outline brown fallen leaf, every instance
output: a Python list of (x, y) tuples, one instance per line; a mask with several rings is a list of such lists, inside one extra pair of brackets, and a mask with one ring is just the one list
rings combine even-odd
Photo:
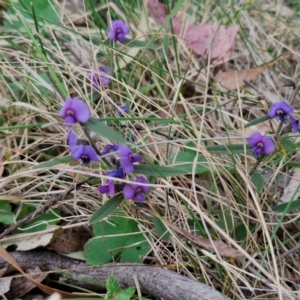
[(244, 80), (249, 81), (251, 81), (255, 79), (261, 74), (267, 70), (272, 66), (277, 63), (278, 63), (278, 61), (289, 56), (291, 51), (287, 51), (281, 55), (278, 59), (259, 67), (253, 69), (243, 70), (239, 70), (237, 71), (235, 70), (223, 72), (218, 72), (214, 78), (216, 82), (214, 86), (224, 91), (228, 90), (235, 90), (241, 87), (245, 86), (245, 84)]
[[(220, 89), (223, 90), (235, 90), (245, 85), (244, 80), (251, 81), (255, 79), (262, 73), (268, 69), (268, 65), (265, 65), (254, 69), (244, 70), (235, 71), (219, 72), (215, 77), (215, 81), (218, 83), (213, 86), (216, 86)], [(221, 86), (217, 86), (218, 84)]]
[[(234, 44), (236, 35), (239, 29), (238, 25), (228, 27), (216, 24), (211, 25), (199, 24), (194, 25), (188, 25), (185, 33), (183, 36), (186, 45), (194, 52), (202, 56), (207, 53), (211, 60), (228, 60), (231, 56), (232, 49)], [(158, 24), (162, 24), (165, 20), (167, 16), (167, 10), (166, 6), (153, 0), (148, 0), (147, 6), (154, 19)], [(172, 23), (173, 31), (175, 35), (180, 35), (182, 30), (183, 22), (176, 16), (171, 19)], [(170, 30), (169, 24), (165, 29)]]
[(222, 25), (198, 25), (189, 25), (187, 29), (186, 33), (184, 37), (190, 44), (191, 49), (196, 53), (202, 56), (207, 52), (211, 59), (228, 60), (231, 56), (232, 49), (234, 44), (236, 35), (240, 27), (237, 25), (229, 27), (226, 27)]
[(53, 250), (57, 252), (68, 254), (72, 252), (81, 251), (84, 249), (85, 244), (92, 235), (87, 230), (84, 226), (77, 226), (77, 227), (65, 229), (56, 239), (47, 246), (48, 249)]

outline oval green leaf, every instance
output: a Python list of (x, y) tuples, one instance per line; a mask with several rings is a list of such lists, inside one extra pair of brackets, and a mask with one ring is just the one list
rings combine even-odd
[(271, 119), (267, 114), (266, 116), (260, 117), (253, 120), (249, 122), (244, 126), (246, 128), (257, 124)]
[(230, 155), (235, 154), (244, 154), (246, 149), (247, 152), (251, 150), (253, 148), (248, 145), (242, 144), (232, 144), (230, 145), (217, 145), (209, 146), (206, 148), (209, 153), (220, 154)]
[(45, 168), (49, 168), (58, 164), (63, 163), (67, 163), (72, 161), (73, 160), (72, 156), (64, 156), (66, 157), (57, 158), (39, 164), (33, 167), (33, 169)]
[(263, 190), (264, 186), (264, 180), (261, 174), (259, 173), (253, 173), (251, 176), (251, 180), (256, 189), (259, 195), (260, 194), (261, 194)]
[(120, 205), (124, 198), (123, 195), (118, 195), (112, 198), (104, 204), (94, 213), (89, 222), (89, 224), (93, 224), (98, 222), (109, 215), (111, 213)]
[[(289, 202), (287, 203), (280, 204), (273, 207), (272, 208), (273, 211), (278, 212), (283, 212), (285, 211), (287, 213), (292, 212), (296, 210), (300, 209), (300, 200), (295, 200), (290, 203)], [(287, 209), (288, 204), (289, 206)]]
[(170, 237), (170, 233), (163, 222), (162, 221), (159, 217), (153, 217), (153, 222), (155, 230), (161, 240), (168, 242)]
[(103, 120), (94, 118), (89, 118), (88, 122), (84, 124), (84, 127), (88, 129), (101, 136), (106, 138), (112, 142), (115, 142), (121, 144), (125, 144), (126, 140), (124, 139), (123, 135), (113, 129), (109, 126), (103, 124)]

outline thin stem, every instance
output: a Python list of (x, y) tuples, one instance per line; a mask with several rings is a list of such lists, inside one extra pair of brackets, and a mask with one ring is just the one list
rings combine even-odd
[(249, 176), (250, 176), (254, 173), (261, 162), (265, 156), (265, 154), (263, 154), (259, 156), (255, 164), (251, 170), (250, 169)]

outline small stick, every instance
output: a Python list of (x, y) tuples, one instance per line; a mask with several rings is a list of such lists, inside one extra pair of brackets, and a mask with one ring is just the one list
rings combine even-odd
[(9, 227), (3, 232), (0, 235), (0, 240), (22, 225), (28, 222), (34, 218), (44, 213), (52, 206), (58, 202), (62, 200), (70, 193), (74, 190), (78, 188), (82, 185), (86, 183), (93, 178), (93, 176), (89, 176), (88, 178), (77, 183), (72, 185), (68, 190), (58, 196), (48, 200), (44, 205), (40, 207), (34, 212), (33, 212)]
[(248, 81), (247, 80), (243, 80), (244, 83), (248, 86), (255, 90), (258, 95), (257, 99), (260, 100), (264, 100), (268, 103), (272, 103), (271, 104), (273, 103), (262, 93), (252, 84)]

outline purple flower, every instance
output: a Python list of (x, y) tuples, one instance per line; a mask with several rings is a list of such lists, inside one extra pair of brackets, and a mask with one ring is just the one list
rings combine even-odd
[[(109, 179), (107, 181), (107, 185), (99, 186), (98, 191), (99, 189), (99, 193), (102, 194), (109, 193), (112, 197), (115, 193), (115, 185), (113, 181)], [(124, 171), (120, 168), (121, 169), (117, 169), (110, 171), (107, 172), (106, 175), (111, 177), (120, 178), (122, 179), (126, 177), (125, 176)]]
[(99, 185), (98, 190), (100, 194), (104, 194), (109, 193), (112, 197), (115, 193), (115, 186), (113, 181), (111, 180), (107, 180), (107, 185), (100, 186)]
[(70, 130), (67, 137), (67, 143), (69, 147), (71, 152), (72, 152), (73, 148), (74, 150), (77, 145), (77, 137), (73, 130), (71, 128)]
[(92, 161), (97, 162), (99, 161), (99, 157), (98, 157), (97, 153), (93, 147), (89, 145), (79, 145), (72, 149), (71, 150), (72, 156), (74, 160), (78, 160), (81, 159), (84, 164), (88, 164)]
[(128, 108), (127, 105), (122, 105), (118, 106), (117, 116), (118, 115), (120, 117), (124, 117), (124, 113), (127, 113), (128, 112)]
[(138, 177), (130, 183), (126, 185), (125, 186), (123, 190), (124, 197), (128, 200), (132, 199), (136, 199), (138, 201), (142, 203), (145, 201), (145, 194), (149, 191), (150, 187), (146, 185), (142, 185), (139, 183), (145, 184), (149, 184), (149, 181), (144, 177), (140, 176)]
[(118, 168), (120, 169), (111, 170), (113, 171), (109, 171), (105, 174), (108, 176), (122, 179), (126, 177), (125, 176), (124, 172), (122, 168)]
[(264, 135), (262, 135), (258, 132), (256, 132), (246, 139), (248, 144), (253, 147), (252, 154), (258, 156), (262, 154), (269, 154), (275, 151), (275, 147), (274, 143), (271, 138)]
[(278, 117), (279, 120), (283, 123), (289, 118), (294, 132), (298, 132), (298, 122), (292, 115), (293, 111), (294, 113), (294, 108), (284, 101), (279, 102), (275, 103), (271, 106), (271, 107), (268, 112), (269, 117), (272, 118)]
[(132, 152), (130, 148), (124, 145), (120, 145), (119, 148), (120, 161), (120, 165), (124, 171), (124, 172), (129, 174), (134, 172), (134, 168), (133, 163), (142, 161), (142, 157), (140, 155), (136, 154), (132, 154)]
[(98, 89), (102, 86), (105, 87), (109, 85), (110, 79), (107, 75), (108, 73), (109, 75), (109, 68), (106, 66), (101, 66), (98, 70), (88, 75), (87, 77), (91, 80), (93, 88)]
[(118, 20), (113, 20), (112, 23), (111, 27), (109, 27), (107, 34), (109, 39), (113, 41), (115, 41), (117, 40), (121, 42), (124, 42), (126, 33), (127, 34), (129, 34), (129, 29), (127, 25), (122, 21)]
[(103, 155), (107, 154), (111, 152), (118, 151), (119, 149), (119, 145), (113, 144), (109, 144), (108, 146), (107, 144), (101, 153), (101, 155)]
[(76, 98), (73, 99), (67, 96), (65, 104), (61, 109), (60, 112), (60, 116), (64, 118), (65, 119), (65, 123), (69, 124), (73, 124), (77, 122), (83, 123), (87, 122), (90, 116), (90, 112), (88, 107), (86, 103), (83, 100)]

